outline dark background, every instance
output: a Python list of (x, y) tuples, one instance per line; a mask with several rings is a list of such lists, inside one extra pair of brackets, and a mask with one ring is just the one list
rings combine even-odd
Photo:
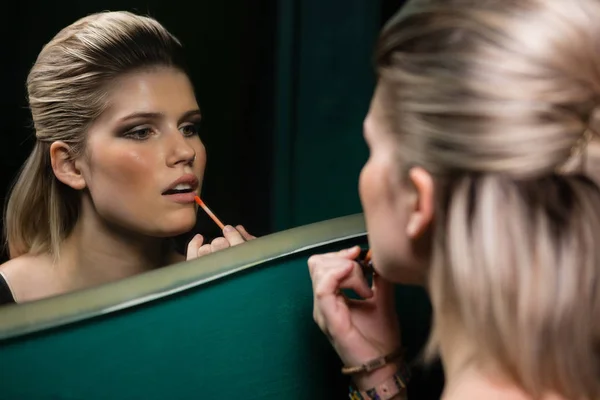
[[(216, 2), (109, 0), (47, 2), (33, 0), (11, 3), (12, 9), (4, 9), (0, 18), (0, 28), (4, 38), (0, 67), (2, 128), (0, 138), (0, 197), (4, 207), (8, 189), (33, 145), (33, 131), (26, 100), (25, 79), (41, 48), (62, 28), (90, 13), (106, 10), (128, 10), (153, 16), (183, 42), (204, 119), (202, 138), (207, 148), (208, 160), (203, 192), (206, 203), (227, 223), (245, 225), (250, 232), (261, 235), (305, 224), (361, 211), (357, 193), (358, 174), (367, 157), (367, 150), (362, 138), (362, 120), (367, 111), (374, 82), (372, 63), (373, 45), (382, 24), (404, 1), (328, 0), (265, 0)], [(218, 230), (205, 214), (199, 212), (198, 230), (209, 236), (219, 235)], [(0, 256), (0, 263), (6, 259), (4, 251)]]

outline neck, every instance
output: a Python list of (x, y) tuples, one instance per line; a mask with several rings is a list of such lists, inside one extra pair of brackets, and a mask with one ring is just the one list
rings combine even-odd
[[(485, 369), (470, 361), (476, 350), (472, 342), (455, 330), (452, 334), (444, 335), (440, 345), (440, 349), (446, 376), (446, 383), (442, 399), (446, 400), (473, 399), (500, 400), (534, 400), (526, 393), (515, 384), (503, 378), (501, 373), (496, 373), (491, 369)], [(564, 398), (554, 395), (544, 395), (541, 400), (564, 400)]]
[(57, 267), (64, 285), (71, 290), (81, 289), (125, 278), (163, 266), (168, 252), (168, 244), (166, 239), (146, 237), (129, 233), (115, 227), (102, 220), (95, 212), (84, 206), (79, 219), (73, 230), (61, 247), (61, 255)]

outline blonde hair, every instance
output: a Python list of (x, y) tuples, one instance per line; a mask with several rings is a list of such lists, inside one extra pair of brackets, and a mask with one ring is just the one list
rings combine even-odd
[[(398, 135), (398, 152), (404, 166), (419, 165), (433, 174), (436, 184), (434, 238), (429, 285), (434, 311), (434, 326), (427, 351), (430, 356), (436, 353), (446, 330), (456, 325), (474, 346), (470, 361), (496, 369), (535, 398), (552, 392), (574, 399), (600, 399), (600, 190), (593, 180), (598, 178), (597, 144), (588, 144), (590, 134), (600, 133), (600, 2), (596, 0), (417, 0), (411, 2), (383, 29), (376, 54), (380, 81), (389, 93), (388, 106), (395, 108), (390, 121)], [(564, 169), (575, 158), (577, 166)]]
[(53, 141), (65, 141), (70, 146), (73, 158), (80, 156), (85, 148), (86, 129), (106, 108), (110, 84), (118, 76), (131, 71), (156, 66), (167, 66), (185, 70), (179, 41), (154, 19), (125, 12), (104, 12), (90, 15), (61, 30), (41, 51), (27, 78), (27, 92), (37, 140), (11, 191), (4, 214), (6, 240), (11, 258), (26, 254), (38, 254), (46, 252), (56, 255), (62, 240), (68, 236), (78, 219), (80, 203), (79, 193), (57, 180), (51, 167), (49, 149)]

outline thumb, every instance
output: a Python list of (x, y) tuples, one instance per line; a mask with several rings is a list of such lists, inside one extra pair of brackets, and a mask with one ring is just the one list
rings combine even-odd
[(361, 251), (360, 247), (358, 246), (354, 246), (349, 248), (343, 249), (338, 252), (337, 251), (337, 255), (342, 257), (345, 258), (354, 260), (358, 257)]

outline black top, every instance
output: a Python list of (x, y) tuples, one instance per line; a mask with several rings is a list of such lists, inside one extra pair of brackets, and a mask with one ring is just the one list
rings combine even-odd
[(11, 291), (9, 286), (4, 277), (1, 273), (0, 276), (0, 306), (2, 305), (16, 303), (16, 302)]

